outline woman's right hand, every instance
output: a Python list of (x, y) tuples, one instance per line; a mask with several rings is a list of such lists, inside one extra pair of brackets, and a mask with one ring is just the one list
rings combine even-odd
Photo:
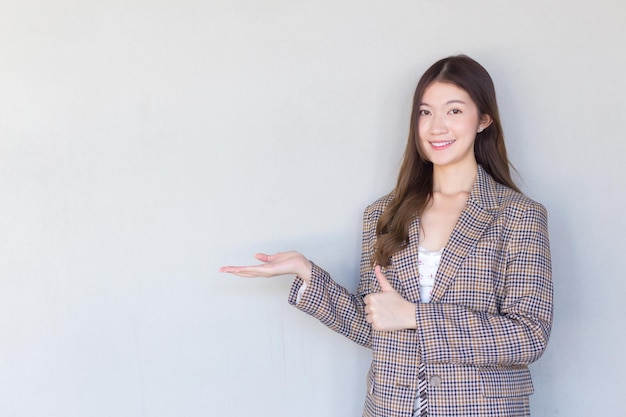
[(293, 251), (281, 252), (271, 255), (260, 253), (255, 255), (256, 259), (262, 262), (263, 264), (247, 266), (224, 266), (219, 269), (219, 272), (228, 273), (242, 277), (273, 277), (283, 275), (295, 274), (304, 280), (307, 284), (310, 282), (312, 265), (301, 253)]

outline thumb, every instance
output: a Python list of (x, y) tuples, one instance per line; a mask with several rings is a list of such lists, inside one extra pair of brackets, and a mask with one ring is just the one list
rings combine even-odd
[(382, 271), (379, 265), (375, 265), (375, 274), (381, 288), (382, 292), (395, 292), (395, 290), (392, 285), (391, 285)]
[(260, 261), (266, 263), (270, 261), (270, 255), (264, 254), (266, 253), (258, 253), (254, 255), (255, 258)]

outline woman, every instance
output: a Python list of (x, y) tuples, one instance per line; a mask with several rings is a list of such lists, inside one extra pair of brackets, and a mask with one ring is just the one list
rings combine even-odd
[(409, 136), (397, 184), (393, 192), (370, 205), (365, 211), (359, 287), (355, 296), (334, 282), (326, 272), (297, 252), (255, 255), (262, 265), (239, 267), (222, 267), (221, 271), (245, 277), (297, 274), (288, 301), (334, 330), (373, 350), (373, 360), (368, 376), (364, 416), (529, 416), (529, 395), (534, 391), (527, 365), (540, 357), (548, 342), (552, 319), (552, 282), (546, 211), (543, 206), (522, 195), (511, 179), (493, 83), (485, 68), (467, 56), (454, 56), (436, 62), (422, 76), (415, 91)]

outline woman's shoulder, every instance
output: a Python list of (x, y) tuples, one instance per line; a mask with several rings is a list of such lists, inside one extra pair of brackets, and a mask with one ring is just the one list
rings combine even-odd
[(499, 211), (504, 212), (515, 217), (522, 217), (534, 213), (534, 217), (547, 218), (547, 210), (542, 204), (529, 197), (502, 184), (496, 183)]
[(393, 191), (379, 198), (370, 204), (365, 208), (363, 217), (365, 222), (372, 222), (376, 223), (382, 214), (386, 209), (390, 203), (393, 199), (394, 195)]
[(393, 191), (379, 198), (367, 206), (365, 210), (366, 213), (374, 213), (378, 212), (382, 213), (393, 199), (394, 195)]
[(520, 192), (514, 190), (500, 183), (496, 183), (496, 188), (498, 191), (498, 195), (501, 202), (507, 204), (516, 205), (522, 207), (527, 207), (540, 205), (542, 204), (536, 201), (524, 194)]
[(545, 211), (545, 208), (541, 204), (527, 196), (497, 181), (481, 166), (479, 170), (477, 181), (475, 185), (475, 189), (477, 198), (483, 206), (491, 210), (494, 209), (501, 211), (510, 211), (508, 210), (523, 212), (530, 209), (536, 209), (540, 211)]

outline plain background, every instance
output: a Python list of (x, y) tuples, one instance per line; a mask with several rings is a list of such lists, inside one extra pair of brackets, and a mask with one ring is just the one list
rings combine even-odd
[(194, 0), (1, 0), (0, 5), (0, 415), (15, 417), (178, 416), (333, 417), (361, 415), (370, 353), (289, 306), (286, 299), (292, 279), (244, 280), (216, 273), (220, 265), (250, 263), (255, 252), (299, 249), (352, 291), (357, 288), (362, 209), (393, 187), (406, 138), (413, 89), (421, 73), (436, 60), (450, 54), (467, 53), (488, 68), (497, 87), (510, 158), (518, 171), (521, 189), (548, 208), (554, 265), (555, 311), (552, 337), (545, 355), (532, 366), (536, 391), (531, 400), (534, 416), (620, 416), (626, 406), (624, 393), (626, 326), (624, 251), (626, 68), (626, 7), (623, 1), (400, 0), (396, 1)]

